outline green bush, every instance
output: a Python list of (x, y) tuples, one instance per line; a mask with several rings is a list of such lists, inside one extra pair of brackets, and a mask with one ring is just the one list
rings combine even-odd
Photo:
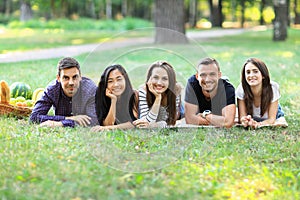
[[(145, 20), (134, 18), (125, 18), (121, 20), (97, 20), (86, 18), (81, 18), (77, 20), (62, 19), (52, 20), (46, 21), (42, 19), (39, 20), (35, 19), (24, 22), (17, 20), (13, 20), (9, 22), (7, 26), (10, 28), (23, 28), (44, 29), (54, 29), (77, 30), (130, 30), (138, 28), (153, 26), (151, 22)], [(0, 19), (1, 21), (1, 16)]]
[(4, 14), (0, 13), (0, 24), (6, 25), (11, 21), (16, 20), (16, 17), (11, 16), (7, 16)]

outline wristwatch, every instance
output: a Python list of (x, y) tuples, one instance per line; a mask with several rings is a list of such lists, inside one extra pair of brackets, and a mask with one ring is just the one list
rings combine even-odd
[(212, 113), (211, 112), (210, 110), (205, 110), (204, 112), (203, 110), (202, 116), (205, 120), (206, 118), (206, 116)]

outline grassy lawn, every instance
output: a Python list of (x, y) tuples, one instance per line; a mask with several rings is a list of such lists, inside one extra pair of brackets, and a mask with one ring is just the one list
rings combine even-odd
[[(289, 128), (265, 128), (258, 130), (248, 130), (236, 127), (228, 130), (208, 128), (200, 129), (144, 130), (118, 131), (95, 134), (84, 128), (71, 129), (67, 128), (43, 128), (28, 124), (26, 119), (20, 120), (12, 118), (0, 117), (0, 187), (0, 198), (5, 199), (300, 199), (300, 193), (300, 131), (299, 126), (300, 114), (300, 78), (298, 74), (300, 66), (300, 30), (290, 29), (288, 41), (272, 43), (272, 31), (248, 32), (241, 35), (192, 42), (188, 45), (153, 45), (137, 46), (101, 51), (97, 51), (76, 57), (82, 65), (83, 74), (89, 76), (97, 83), (104, 68), (111, 63), (119, 63), (125, 66), (136, 89), (145, 79), (145, 70), (153, 61), (161, 59), (168, 60), (176, 68), (178, 80), (184, 84), (188, 77), (195, 72), (194, 66), (201, 57), (208, 56), (215, 57), (220, 63), (223, 74), (229, 77), (235, 87), (239, 84), (241, 68), (247, 57), (258, 57), (265, 61), (271, 73), (271, 79), (280, 84), (281, 96), (280, 102), (286, 114), (286, 118), (289, 124)], [(45, 87), (55, 76), (57, 59), (0, 64), (0, 80), (4, 79), (10, 84), (16, 81), (27, 82), (32, 88)]]
[(0, 54), (5, 53), (19, 51), (24, 51), (34, 49), (43, 49), (48, 48), (91, 43), (99, 43), (111, 38), (111, 36), (121, 32), (127, 32), (126, 36), (127, 38), (149, 36), (149, 31), (129, 31), (134, 29), (138, 29), (146, 27), (153, 27), (152, 23), (144, 20), (138, 19), (126, 18), (122, 20), (101, 20), (81, 19), (73, 21), (63, 19), (59, 20), (46, 22), (38, 20), (34, 20), (25, 22), (14, 21), (5, 26), (0, 24)]

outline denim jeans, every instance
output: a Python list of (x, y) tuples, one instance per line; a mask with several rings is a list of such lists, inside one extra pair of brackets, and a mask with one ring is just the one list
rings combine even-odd
[[(276, 115), (276, 119), (277, 119), (284, 116), (284, 113), (279, 103), (278, 106), (278, 110)], [(260, 122), (266, 120), (265, 118), (257, 117), (253, 117), (254, 120), (258, 122)]]
[(277, 119), (284, 116), (284, 113), (279, 103), (278, 106), (278, 113), (277, 111), (276, 119)]

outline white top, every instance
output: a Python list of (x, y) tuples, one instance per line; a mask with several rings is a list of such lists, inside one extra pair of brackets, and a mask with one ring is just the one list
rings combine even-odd
[[(277, 101), (281, 97), (278, 83), (271, 81), (271, 83), (273, 94), (273, 98), (271, 102), (273, 102)], [(259, 107), (255, 107), (254, 103), (253, 106), (253, 117), (256, 117), (266, 119), (268, 118), (268, 112), (265, 112), (263, 116), (260, 115), (260, 105)], [(242, 85), (243, 84), (239, 84), (239, 85), (236, 90), (236, 95), (237, 99), (244, 100), (244, 91)]]
[[(140, 118), (144, 118), (149, 122), (153, 122), (166, 121), (168, 117), (168, 115), (167, 110), (166, 112), (167, 107), (160, 106), (159, 113), (157, 114), (152, 113), (149, 108), (147, 103), (146, 96), (146, 90), (143, 88), (145, 87), (140, 87), (139, 90), (139, 110)], [(176, 98), (176, 109), (180, 108), (180, 96), (179, 94)]]

